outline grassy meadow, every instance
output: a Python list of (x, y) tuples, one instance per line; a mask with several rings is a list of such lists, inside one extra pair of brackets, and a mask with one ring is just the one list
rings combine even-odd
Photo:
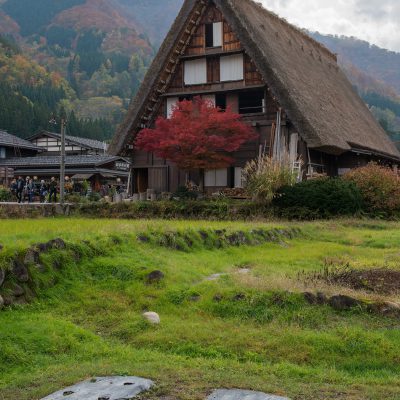
[[(67, 251), (54, 251), (42, 256), (41, 262), (50, 267), (56, 258), (64, 267), (33, 272), (33, 279), (37, 281), (37, 298), (32, 303), (0, 311), (0, 400), (34, 400), (89, 377), (118, 374), (137, 375), (155, 380), (157, 387), (140, 399), (202, 400), (215, 388), (238, 388), (258, 390), (299, 400), (329, 399), (364, 400), (400, 400), (400, 323), (398, 319), (372, 314), (357, 308), (350, 311), (336, 311), (326, 305), (308, 305), (301, 292), (321, 290), (328, 294), (343, 293), (362, 298), (400, 301), (396, 294), (385, 296), (322, 283), (311, 283), (301, 278), (308, 273), (321, 270), (326, 263), (348, 264), (361, 269), (388, 267), (400, 270), (400, 223), (346, 220), (297, 224), (287, 223), (151, 221), (132, 221), (59, 218), (38, 220), (1, 220), (0, 225), (0, 242), (4, 247), (3, 254), (9, 255), (32, 244), (59, 237), (77, 246), (87, 240), (104, 249), (100, 253), (77, 260), (70, 258)], [(280, 243), (210, 249), (195, 246), (189, 251), (180, 251), (137, 241), (137, 235), (146, 232), (212, 229), (233, 231), (286, 226), (301, 227), (302, 234), (297, 238)], [(166, 276), (159, 284), (147, 284), (146, 275), (153, 270), (161, 270)], [(142, 317), (143, 311), (154, 311), (160, 315), (161, 325), (149, 325)], [(111, 244), (109, 237), (119, 239)]]

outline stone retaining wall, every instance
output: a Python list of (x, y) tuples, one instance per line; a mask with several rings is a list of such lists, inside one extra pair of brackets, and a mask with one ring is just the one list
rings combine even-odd
[(30, 204), (26, 203), (22, 204), (14, 203), (0, 203), (0, 218), (29, 218), (48, 217), (52, 217), (70, 214), (70, 208), (71, 208), (69, 204), (62, 206), (59, 204), (35, 204), (37, 203)]

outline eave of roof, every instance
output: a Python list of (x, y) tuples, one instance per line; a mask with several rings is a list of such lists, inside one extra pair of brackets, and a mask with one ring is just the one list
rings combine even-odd
[(18, 136), (10, 134), (10, 133), (3, 131), (0, 130), (0, 146), (5, 147), (19, 148), (21, 149), (32, 150), (40, 152), (44, 150), (33, 144), (27, 140), (18, 137)]
[[(61, 162), (61, 156), (38, 156), (36, 157), (23, 157), (3, 159), (0, 160), (0, 166), (17, 167), (38, 167), (59, 166)], [(94, 166), (96, 167), (120, 160), (129, 163), (128, 159), (118, 156), (96, 155), (83, 155), (81, 156), (67, 156), (65, 160), (66, 166), (77, 165), (83, 165)]]

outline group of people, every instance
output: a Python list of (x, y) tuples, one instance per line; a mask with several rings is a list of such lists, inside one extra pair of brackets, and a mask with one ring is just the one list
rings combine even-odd
[(35, 197), (39, 197), (41, 203), (50, 202), (57, 202), (57, 195), (58, 185), (57, 180), (53, 176), (49, 182), (47, 182), (44, 180), (38, 181), (37, 177), (33, 178), (27, 177), (25, 179), (19, 175), (18, 179), (14, 179), (11, 183), (11, 192), (15, 197), (17, 199), (18, 203), (22, 203), (26, 201), (30, 203), (34, 202)]

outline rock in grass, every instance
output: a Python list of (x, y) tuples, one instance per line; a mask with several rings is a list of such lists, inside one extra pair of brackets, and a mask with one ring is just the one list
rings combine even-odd
[(148, 236), (141, 234), (142, 235), (138, 235), (137, 239), (139, 240), (137, 241), (144, 243), (148, 243), (150, 242), (150, 238)]
[(303, 295), (305, 300), (308, 304), (313, 305), (317, 304), (317, 296), (310, 292), (304, 292)]
[(361, 304), (358, 300), (346, 295), (338, 295), (331, 297), (329, 300), (329, 305), (336, 310), (341, 311), (349, 310)]
[(147, 283), (152, 284), (158, 283), (162, 281), (163, 280), (165, 276), (164, 273), (158, 270), (157, 270), (150, 272), (147, 276)]
[(328, 300), (327, 296), (323, 293), (321, 292), (317, 292), (316, 298), (317, 302), (317, 304), (322, 305), (323, 305), (327, 304)]
[(29, 249), (26, 253), (24, 259), (24, 263), (28, 265), (32, 264), (36, 264), (39, 263), (39, 253), (37, 250), (33, 249)]
[(400, 315), (400, 304), (392, 302), (386, 301), (384, 302), (379, 302), (373, 303), (368, 306), (368, 308), (370, 311), (380, 315), (391, 316), (396, 316)]
[(18, 281), (23, 282), (27, 282), (29, 279), (29, 273), (27, 268), (24, 264), (24, 263), (19, 260), (15, 260), (13, 261), (12, 270), (12, 274), (16, 277)]
[(384, 309), (384, 311), (389, 312), (400, 312), (400, 304), (388, 301), (383, 303)]
[(3, 298), (0, 294), (0, 310), (4, 307), (5, 303)]
[(311, 292), (304, 292), (303, 294), (305, 301), (311, 305), (323, 305), (327, 303), (328, 301), (328, 299), (325, 294), (321, 292), (317, 292), (317, 294), (315, 294)]
[(14, 297), (21, 297), (25, 294), (25, 290), (20, 285), (16, 284), (15, 283), (12, 289), (12, 293)]
[(52, 248), (59, 249), (66, 249), (66, 244), (64, 240), (60, 238), (57, 238), (50, 241), (51, 245)]
[(223, 299), (223, 295), (219, 294), (215, 294), (217, 295), (214, 295), (213, 300), (215, 302), (221, 302)]
[(160, 324), (160, 316), (155, 312), (146, 312), (142, 314), (143, 316), (149, 323), (157, 325)]
[(136, 396), (150, 389), (155, 384), (150, 380), (138, 377), (119, 376), (113, 376), (109, 377), (98, 377), (84, 381), (54, 393), (42, 399), (43, 400), (62, 400), (66, 399), (75, 400), (114, 400), (131, 399), (136, 398)]
[(242, 301), (246, 299), (246, 294), (242, 293), (239, 293), (234, 296), (233, 296), (232, 300), (237, 302)]
[(0, 287), (2, 286), (5, 280), (6, 272), (2, 269), (0, 267)]
[(224, 390), (217, 390), (212, 393), (206, 400), (289, 400), (288, 398), (284, 397), (271, 395), (260, 392), (251, 391), (247, 390), (238, 390), (236, 389), (232, 390), (228, 390), (222, 389)]

